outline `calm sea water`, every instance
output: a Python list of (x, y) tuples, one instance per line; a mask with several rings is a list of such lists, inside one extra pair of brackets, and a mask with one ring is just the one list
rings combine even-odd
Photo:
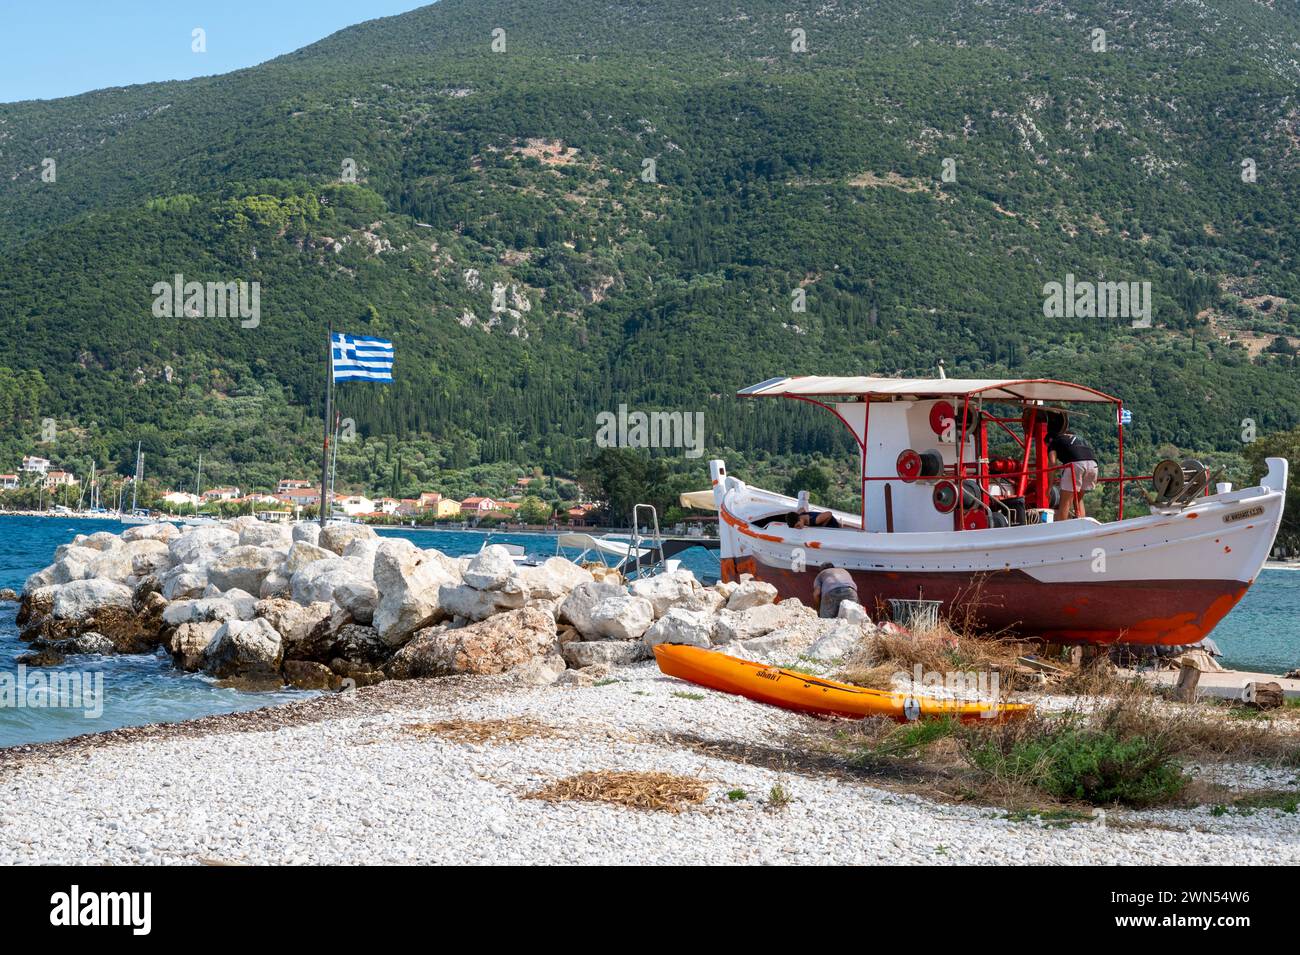
[[(87, 693), (75, 707), (16, 706), (0, 696), (0, 747), (59, 739), (126, 726), (182, 720), (206, 715), (255, 709), (310, 695), (301, 692), (251, 693), (219, 687), (202, 675), (174, 671), (165, 652), (150, 655), (82, 657), (47, 672), (79, 674), (89, 687), (102, 680), (102, 701)], [(1213, 633), (1231, 667), (1276, 672), (1300, 665), (1300, 570), (1265, 570), (1249, 593)], [(0, 586), (20, 590), (27, 576), (49, 563), (55, 548), (80, 533), (123, 530), (117, 522), (96, 520), (0, 517)], [(479, 532), (384, 529), (383, 535), (405, 537), (425, 548), (433, 547), (454, 556), (477, 552), (490, 535)], [(0, 603), (0, 680), (11, 684), (18, 679), (15, 658), (28, 648), (17, 639), (16, 604)], [(535, 534), (491, 534), (491, 542), (522, 544), (531, 557), (556, 554), (555, 537)], [(717, 579), (718, 563), (715, 554), (697, 548), (682, 555), (683, 565), (705, 580)]]

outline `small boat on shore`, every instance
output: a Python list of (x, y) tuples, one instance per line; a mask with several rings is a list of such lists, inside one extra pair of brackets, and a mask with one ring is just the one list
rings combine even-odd
[[(1084, 386), (1049, 379), (906, 379), (863, 377), (774, 378), (739, 392), (742, 397), (785, 397), (826, 409), (848, 427), (859, 449), (862, 512), (832, 511), (824, 526), (793, 526), (800, 500), (751, 486), (729, 475), (722, 459), (709, 462), (714, 500), (718, 512), (723, 580), (736, 580), (746, 573), (774, 585), (780, 595), (810, 602), (816, 575), (831, 565), (849, 570), (865, 607), (885, 606), (889, 601), (939, 601), (941, 614), (974, 627), (1067, 643), (1193, 644), (1205, 637), (1247, 592), (1270, 553), (1281, 520), (1289, 462), (1270, 457), (1260, 485), (1236, 490), (1214, 481), (1207, 468), (1194, 461), (1164, 461), (1147, 476), (1124, 473), (1122, 401)], [(1111, 406), (1118, 435), (1117, 475), (1100, 478), (1099, 486), (1118, 485), (1118, 516), (1107, 523), (1090, 516), (1053, 521), (1060, 466), (1048, 459), (1049, 421), (1073, 404)], [(1155, 485), (1148, 515), (1124, 517), (1124, 489), (1134, 481)]]
[(659, 644), (654, 647), (656, 662), (663, 673), (709, 688), (742, 696), (760, 702), (814, 715), (860, 718), (882, 716), (901, 722), (946, 717), (962, 721), (1001, 720), (1026, 716), (1034, 709), (1029, 705), (997, 701), (944, 698), (902, 692), (870, 689), (734, 657), (715, 651), (687, 645)]

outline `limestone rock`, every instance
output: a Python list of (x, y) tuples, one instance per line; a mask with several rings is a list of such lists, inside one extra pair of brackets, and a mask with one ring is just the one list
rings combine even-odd
[(229, 620), (222, 624), (213, 637), (204, 654), (204, 671), (215, 677), (278, 677), (283, 650), (281, 637), (264, 617), (249, 621)]
[(672, 607), (643, 634), (643, 641), (649, 647), (660, 643), (679, 644), (702, 647), (711, 647), (715, 622), (713, 616), (706, 612), (689, 610), (678, 607)]
[(168, 543), (180, 535), (180, 531), (175, 524), (161, 522), (149, 524), (135, 525), (127, 528), (121, 535), (121, 541), (126, 542), (149, 539), (156, 540)]
[(168, 646), (176, 665), (185, 671), (194, 672), (202, 667), (206, 649), (223, 624), (217, 620), (209, 622), (187, 622), (180, 625), (173, 631)]
[(208, 569), (209, 581), (220, 590), (240, 589), (248, 593), (259, 593), (263, 581), (268, 574), (280, 568), (285, 558), (273, 548), (247, 545), (238, 545), (224, 552), (213, 561)]
[(231, 530), (218, 526), (202, 526), (189, 529), (170, 541), (169, 546), (174, 564), (208, 564), (229, 549), (238, 545), (238, 534)]
[(441, 562), (422, 551), (409, 547), (408, 541), (384, 540), (376, 553), (374, 563), (374, 582), (380, 596), (373, 614), (373, 625), (387, 644), (392, 647), (400, 646), (417, 630), (433, 623), (445, 615), (440, 608), (440, 589), (445, 585), (454, 585), (458, 582), (448, 574)]
[(772, 604), (775, 600), (778, 593), (774, 585), (765, 582), (749, 579), (736, 586), (729, 596), (727, 602), (726, 609), (735, 612), (739, 612), (752, 608)]
[(283, 572), (291, 577), (299, 570), (308, 565), (320, 560), (337, 559), (338, 555), (331, 551), (305, 541), (296, 541), (290, 547), (284, 562)]
[(590, 615), (592, 631), (583, 635), (604, 637), (620, 640), (633, 640), (641, 638), (654, 620), (654, 607), (648, 599), (624, 593), (607, 597), (596, 604), (592, 609)]
[(307, 690), (326, 690), (337, 691), (343, 687), (343, 679), (324, 664), (300, 660), (286, 660), (283, 665), (283, 671), (286, 683), (297, 688)]
[(331, 551), (338, 555), (342, 556), (347, 545), (355, 540), (378, 537), (376, 533), (369, 525), (344, 523), (330, 523), (320, 530), (318, 542), (319, 546)]
[(299, 522), (292, 525), (291, 534), (293, 542), (305, 542), (318, 546), (321, 529), (318, 522)]
[(390, 678), (400, 679), (427, 676), (441, 676), (464, 673), (479, 674), (504, 673), (537, 658), (550, 656), (557, 649), (555, 620), (547, 613), (524, 607), (459, 629), (440, 626), (419, 631), (383, 668)]
[(239, 545), (244, 546), (253, 546), (266, 547), (283, 551), (293, 543), (292, 532), (289, 525), (264, 521), (255, 521), (244, 525), (239, 532)]
[(344, 581), (334, 589), (334, 600), (340, 607), (348, 612), (356, 623), (366, 625), (371, 624), (378, 601), (378, 592), (374, 584), (367, 580), (353, 579)]
[(559, 621), (572, 624), (580, 633), (596, 635), (596, 630), (592, 617), (592, 613), (597, 604), (606, 599), (626, 595), (626, 589), (618, 584), (594, 581), (577, 585), (560, 605)]
[(629, 665), (646, 659), (651, 655), (651, 651), (642, 640), (627, 640), (570, 641), (560, 645), (560, 653), (571, 667), (584, 668), (596, 665), (616, 666)]
[(594, 579), (591, 572), (562, 557), (554, 556), (539, 565), (519, 568), (519, 573), (529, 593), (529, 600), (551, 600), (565, 598), (575, 588), (585, 583), (591, 583)]
[(815, 616), (810, 610), (797, 601), (784, 601), (780, 604), (765, 603), (737, 612), (729, 608), (721, 611), (718, 617), (714, 640), (719, 643), (748, 640), (763, 636), (772, 631), (792, 624), (801, 619)]
[(703, 589), (693, 574), (688, 570), (679, 570), (637, 580), (630, 584), (628, 588), (633, 595), (647, 599), (651, 602), (656, 620), (662, 617), (670, 607), (681, 605), (692, 599), (697, 590)]
[(508, 551), (502, 545), (488, 545), (480, 550), (470, 561), (463, 574), (464, 583), (471, 587), (481, 590), (499, 589), (516, 571), (516, 566)]

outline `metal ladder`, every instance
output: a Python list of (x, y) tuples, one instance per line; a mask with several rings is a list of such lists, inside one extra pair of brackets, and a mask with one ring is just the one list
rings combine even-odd
[[(624, 576), (629, 579), (639, 579), (645, 576), (653, 576), (665, 569), (663, 558), (663, 545), (656, 507), (649, 504), (635, 504), (632, 516), (632, 551), (628, 558), (633, 564), (630, 572), (624, 572)], [(650, 562), (648, 566), (643, 564), (643, 558), (641, 554), (642, 538), (640, 531), (639, 514), (642, 508), (649, 510), (652, 521), (653, 531), (651, 552), (648, 556)]]

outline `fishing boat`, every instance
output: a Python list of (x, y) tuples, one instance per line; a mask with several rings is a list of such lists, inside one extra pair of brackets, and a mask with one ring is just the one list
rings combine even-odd
[[(863, 604), (871, 608), (895, 602), (933, 601), (944, 616), (974, 627), (1066, 643), (1187, 645), (1204, 638), (1246, 593), (1269, 555), (1281, 520), (1288, 470), (1286, 459), (1270, 457), (1260, 485), (1234, 490), (1194, 460), (1160, 462), (1151, 474), (1127, 474), (1123, 464), (1123, 401), (1082, 385), (1047, 379), (947, 379), (806, 376), (770, 379), (739, 392), (745, 398), (781, 397), (814, 405), (836, 416), (851, 433), (860, 457), (860, 513), (832, 510), (835, 526), (789, 526), (801, 500), (748, 485), (728, 474), (724, 460), (710, 461), (714, 505), (718, 509), (723, 580), (737, 580), (745, 573), (775, 585), (780, 595), (810, 602), (816, 575), (830, 565), (850, 571)], [(1091, 516), (1053, 521), (1060, 467), (1048, 462), (1049, 423), (1078, 409), (1103, 409), (1118, 431), (1115, 474), (1100, 479), (1099, 488), (1119, 487), (1116, 520), (1102, 522)], [(1124, 517), (1124, 490), (1136, 482), (1153, 487), (1146, 515)]]

